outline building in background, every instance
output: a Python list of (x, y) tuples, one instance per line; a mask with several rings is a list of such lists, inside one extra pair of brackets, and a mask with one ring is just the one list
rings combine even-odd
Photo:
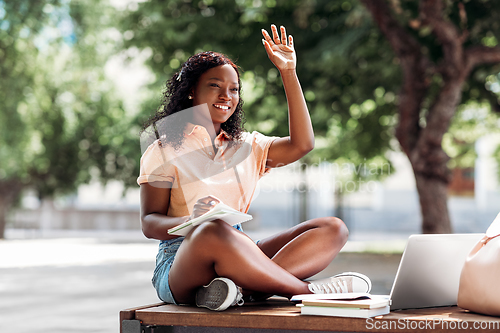
[[(34, 196), (27, 195), (23, 201), (23, 208), (11, 213), (9, 220), (9, 228), (52, 229), (118, 230), (131, 229), (140, 229), (139, 214), (139, 188), (124, 191), (123, 186), (118, 182), (110, 182), (104, 188), (98, 183), (81, 186), (76, 195), (57, 201), (48, 201), (40, 204)], [(324, 162), (303, 168), (297, 163), (273, 170), (262, 178), (256, 191), (250, 211), (255, 220), (246, 224), (247, 229), (257, 229), (261, 228), (284, 229), (299, 223), (301, 219), (301, 209), (306, 209), (308, 219), (331, 215), (339, 215), (338, 197), (335, 193), (335, 185), (339, 168), (329, 163)], [(352, 235), (372, 235), (376, 233), (408, 234), (420, 232), (420, 209), (413, 175), (410, 164), (403, 153), (393, 152), (389, 157), (393, 163), (395, 171), (382, 182), (368, 182), (362, 185), (359, 191), (354, 191), (354, 186), (344, 185), (345, 190), (342, 197), (342, 217), (349, 228)], [(491, 157), (494, 150), (500, 143), (500, 134), (482, 137), (476, 144), (477, 159), (474, 169), (453, 169), (454, 179), (450, 185), (449, 209), (453, 225), (454, 232), (484, 232), (496, 215), (500, 210), (500, 187), (496, 161)]]

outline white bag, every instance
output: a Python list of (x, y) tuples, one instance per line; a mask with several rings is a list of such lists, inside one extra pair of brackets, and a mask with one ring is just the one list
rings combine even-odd
[(500, 316), (500, 216), (500, 212), (486, 232), (485, 236), (476, 244), (467, 258), (461, 273), (458, 297), (458, 306), (465, 309), (475, 312), (495, 316)]

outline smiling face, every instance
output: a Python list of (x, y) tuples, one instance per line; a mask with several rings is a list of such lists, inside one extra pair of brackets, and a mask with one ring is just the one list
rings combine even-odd
[[(212, 68), (201, 75), (193, 91), (193, 106), (207, 104), (212, 122), (217, 134), (220, 130), (220, 125), (228, 120), (235, 111), (239, 101), (239, 92), (238, 75), (234, 68), (228, 64)], [(200, 114), (195, 114), (193, 120), (201, 125), (207, 126), (208, 119), (202, 119)]]

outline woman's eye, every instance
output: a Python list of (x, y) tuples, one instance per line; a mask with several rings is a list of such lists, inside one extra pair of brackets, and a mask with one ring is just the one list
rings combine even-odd
[(217, 87), (218, 89), (219, 85), (217, 84), (214, 83), (210, 84), (210, 86), (215, 87)]

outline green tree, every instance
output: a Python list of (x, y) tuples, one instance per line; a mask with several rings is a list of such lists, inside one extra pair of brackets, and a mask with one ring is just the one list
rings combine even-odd
[[(26, 158), (26, 153), (31, 142), (22, 114), (18, 112), (18, 105), (24, 98), (24, 90), (34, 82), (34, 65), (37, 54), (33, 35), (39, 32), (48, 16), (43, 12), (44, 4), (25, 1), (13, 2), (2, 2), (0, 4), (0, 98), (2, 102), (0, 113), (0, 238), (4, 237), (5, 217), (8, 210), (21, 192), (23, 185), (27, 183), (28, 174), (27, 165), (21, 162)], [(58, 5), (57, 1), (47, 1), (46, 5)]]
[(81, 184), (94, 179), (119, 179), (130, 182), (137, 172), (137, 160), (128, 157), (131, 138), (129, 122), (120, 101), (115, 96), (111, 82), (104, 77), (103, 67), (116, 45), (116, 36), (111, 28), (114, 9), (99, 1), (69, 3), (57, 1), (24, 1), (6, 2), (0, 1), (0, 53), (1, 97), (3, 101), (0, 112), (0, 238), (4, 238), (5, 216), (8, 210), (24, 188), (34, 188), (41, 199), (72, 192)]
[[(341, 164), (365, 165), (376, 166), (371, 174), (355, 172), (355, 176), (361, 178), (380, 178), (392, 170), (385, 156), (386, 150), (398, 148), (393, 139), (395, 135), (413, 166), (420, 198), (423, 219), (421, 228), (425, 232), (447, 232), (452, 230), (448, 215), (446, 190), (450, 175), (447, 164), (449, 159), (442, 147), (442, 139), (449, 127), (457, 106), (471, 100), (479, 103), (488, 102), (498, 111), (497, 98), (485, 84), (489, 79), (493, 85), (492, 74), (499, 70), (490, 64), (496, 63), (499, 7), (494, 1), (465, 1), (461, 2), (419, 1), (291, 0), (170, 0), (145, 2), (132, 7), (125, 13), (121, 26), (126, 40), (124, 46), (151, 50), (151, 57), (147, 63), (159, 79), (154, 85), (155, 91), (192, 54), (202, 50), (220, 51), (235, 59), (243, 70), (243, 86), (248, 129), (280, 135), (287, 135), (286, 106), (279, 76), (259, 45), (260, 31), (273, 23), (286, 26), (288, 32), (294, 36), (298, 59), (298, 72), (310, 109), (316, 135), (316, 148), (308, 159), (321, 158)], [(155, 103), (149, 100), (143, 115), (153, 112)], [(471, 144), (462, 147), (470, 154)]]
[(150, 1), (131, 6), (123, 15), (122, 28), (125, 39), (124, 48), (136, 47), (151, 50), (151, 56), (147, 63), (159, 79), (152, 86), (152, 90), (157, 91), (156, 99), (148, 101), (143, 110), (144, 117), (151, 114), (159, 104), (160, 88), (168, 77), (179, 70), (180, 65), (191, 55), (204, 49), (222, 52), (235, 59), (243, 71), (243, 94), (248, 130), (258, 130), (267, 134), (288, 135), (286, 102), (278, 72), (269, 60), (261, 44), (261, 28), (269, 29), (270, 24), (285, 25), (289, 34), (293, 34), (298, 57), (298, 72), (310, 109), (316, 135), (316, 148), (304, 162), (311, 163), (326, 160), (358, 165), (365, 164), (376, 165), (377, 170), (369, 174), (356, 174), (357, 178), (380, 177), (388, 174), (390, 165), (384, 154), (390, 147), (391, 133), (395, 120), (394, 115), (399, 69), (395, 66), (387, 66), (393, 59), (388, 43), (371, 23), (369, 13), (356, 1), (325, 0), (313, 1), (295, 0), (291, 1), (273, 0), (262, 1), (196, 0), (191, 1), (171, 0), (166, 2)]
[[(153, 86), (157, 91), (166, 78), (173, 74), (190, 55), (202, 50), (212, 50), (225, 53), (237, 61), (243, 70), (245, 109), (247, 113), (248, 128), (285, 135), (288, 130), (285, 98), (277, 71), (269, 61), (260, 43), (262, 28), (269, 29), (269, 25), (274, 23), (286, 26), (289, 33), (294, 35), (299, 61), (298, 71), (307, 99), (310, 104), (316, 132), (320, 135), (320, 145), (330, 147), (324, 157), (336, 158), (351, 153), (351, 159), (379, 156), (390, 139), (390, 132), (392, 121), (391, 106), (394, 102), (399, 72), (393, 68), (384, 71), (389, 56), (389, 63), (393, 57), (382, 35), (367, 21), (368, 13), (354, 1), (287, 1), (171, 0), (166, 2), (152, 1), (141, 3), (123, 15), (122, 29), (126, 40), (124, 48), (137, 47), (151, 49), (151, 57), (147, 63), (159, 79)], [(152, 113), (155, 109), (145, 109), (145, 114)], [(387, 82), (383, 87), (379, 82)]]
[(467, 1), (447, 2), (438, 0), (406, 1), (384, 1), (362, 0), (372, 14), (374, 20), (388, 40), (401, 65), (403, 76), (402, 88), (399, 94), (398, 114), (399, 118), (396, 130), (396, 135), (403, 150), (410, 160), (415, 176), (423, 220), (421, 225), (425, 233), (447, 233), (452, 231), (447, 205), (447, 186), (450, 180), (450, 172), (448, 166), (449, 157), (443, 149), (443, 137), (448, 130), (459, 104), (468, 99), (486, 99), (490, 101), (494, 109), (499, 109), (497, 97), (488, 90), (485, 85), (486, 75), (500, 72), (500, 50), (496, 37), (500, 32), (500, 5), (494, 1)]

